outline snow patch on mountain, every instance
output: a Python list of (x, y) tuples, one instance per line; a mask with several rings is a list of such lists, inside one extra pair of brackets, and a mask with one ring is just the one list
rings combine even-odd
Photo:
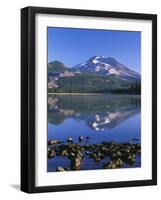
[(100, 66), (97, 66), (95, 69), (96, 72), (100, 70)]
[(95, 64), (99, 63), (99, 61), (95, 59), (96, 60), (93, 60), (94, 65)]
[(120, 75), (120, 73), (116, 70), (112, 68), (109, 68), (108, 73), (109, 71), (109, 75), (110, 74)]

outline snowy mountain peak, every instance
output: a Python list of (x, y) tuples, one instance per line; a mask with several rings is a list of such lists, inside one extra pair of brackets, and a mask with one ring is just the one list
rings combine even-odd
[(103, 56), (93, 56), (87, 60), (87, 62), (90, 61), (97, 60), (105, 57)]
[(118, 62), (115, 58), (111, 57), (98, 56), (94, 56), (90, 58), (85, 62), (80, 64), (79, 64), (73, 67), (81, 72), (86, 73), (92, 73), (90, 72), (96, 73), (102, 75), (108, 76), (110, 75), (114, 75), (122, 79), (129, 80), (140, 80), (140, 74), (136, 72), (131, 70), (127, 67), (125, 67), (122, 63)]

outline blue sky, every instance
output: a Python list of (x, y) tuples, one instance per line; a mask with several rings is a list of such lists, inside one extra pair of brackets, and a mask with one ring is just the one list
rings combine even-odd
[(72, 67), (77, 64), (84, 62), (88, 59), (93, 56), (100, 56), (113, 57), (131, 69), (135, 70), (135, 71), (139, 72), (141, 71), (140, 67), (141, 63), (141, 32), (116, 31), (108, 30), (80, 29), (64, 28), (60, 28), (48, 27), (48, 62), (55, 61), (53, 60), (58, 60), (64, 63), (67, 67)]

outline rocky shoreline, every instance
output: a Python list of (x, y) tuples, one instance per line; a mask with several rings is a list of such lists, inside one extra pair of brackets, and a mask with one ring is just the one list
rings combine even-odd
[(69, 159), (70, 161), (70, 168), (65, 168), (67, 167), (61, 166), (57, 167), (57, 170), (53, 169), (53, 171), (63, 172), (65, 171), (76, 170), (80, 170), (81, 168), (81, 164), (85, 156), (86, 157), (92, 160), (97, 163), (101, 162), (105, 160), (105, 158), (109, 158), (109, 159), (108, 163), (107, 161), (102, 163), (102, 169), (114, 169), (121, 168), (125, 165), (123, 164), (129, 165), (129, 167), (133, 167), (136, 161), (136, 155), (140, 155), (141, 153), (141, 145), (138, 143), (130, 144), (132, 143), (118, 143), (111, 141), (112, 142), (106, 141), (101, 142), (103, 143), (95, 144), (89, 144), (85, 142), (88, 142), (90, 138), (89, 137), (83, 138), (83, 136), (79, 136), (78, 141), (78, 143), (74, 143), (72, 138), (70, 136), (65, 143), (57, 140), (52, 140), (48, 141), (48, 159), (50, 159), (56, 157), (65, 157)]

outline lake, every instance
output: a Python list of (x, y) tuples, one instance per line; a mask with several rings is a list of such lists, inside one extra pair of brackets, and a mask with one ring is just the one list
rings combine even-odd
[[(115, 149), (118, 149), (124, 155), (123, 159), (126, 157), (124, 152), (127, 148), (132, 149), (137, 148), (133, 145), (141, 145), (141, 116), (140, 112), (141, 108), (141, 101), (139, 95), (127, 95), (93, 94), (76, 95), (72, 94), (73, 95), (48, 95), (48, 141), (55, 140), (61, 143), (56, 145), (59, 147), (53, 147), (55, 153), (52, 156), (48, 156), (47, 167), (48, 172), (56, 171), (57, 167), (62, 167), (68, 170), (74, 170), (71, 167), (71, 160), (69, 156), (69, 152), (62, 156), (58, 153), (58, 148), (67, 148), (66, 144), (68, 139), (72, 139), (72, 144), (78, 145), (73, 148), (79, 147), (81, 150), (85, 148), (82, 154), (79, 170), (83, 170), (102, 169), (102, 166), (111, 161), (111, 157), (109, 153), (105, 154), (105, 150), (101, 150), (105, 147), (103, 142), (110, 143), (115, 143)], [(141, 167), (141, 154), (137, 153), (133, 150), (132, 156), (135, 155), (135, 162), (130, 163), (125, 161), (121, 164), (121, 168), (136, 167)], [(88, 155), (94, 156), (87, 148), (93, 148), (94, 153), (98, 153), (95, 148), (99, 149), (99, 152), (103, 152), (103, 155), (101, 159), (90, 159)], [(51, 155), (51, 148), (50, 151), (50, 155)]]

